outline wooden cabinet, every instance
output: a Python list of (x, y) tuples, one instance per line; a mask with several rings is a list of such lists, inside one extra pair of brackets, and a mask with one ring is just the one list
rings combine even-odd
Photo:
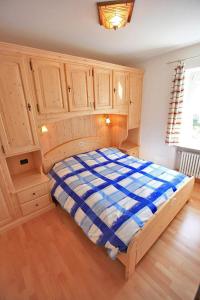
[(2, 226), (7, 223), (11, 220), (11, 218), (8, 208), (6, 201), (6, 197), (5, 199), (3, 192), (1, 188), (1, 185), (0, 188), (0, 226)]
[(112, 108), (112, 70), (104, 68), (94, 68), (94, 86), (95, 104), (95, 108), (96, 110), (101, 109), (108, 109)]
[(28, 84), (26, 64), (23, 56), (0, 55), (0, 131), (1, 141), (6, 155), (11, 155), (32, 150), (38, 146), (38, 142), (32, 109), (32, 102), (30, 89)]
[(67, 96), (65, 79), (64, 64), (61, 62), (55, 60), (35, 59), (31, 60), (32, 67), (35, 86), (37, 103), (37, 107), (39, 114), (60, 113), (67, 112), (68, 110)]
[(121, 70), (116, 70), (114, 71), (113, 72), (113, 83), (114, 101), (114, 108), (124, 108), (128, 107), (129, 91), (129, 73), (125, 71)]
[(120, 146), (120, 150), (126, 154), (137, 157), (139, 157), (139, 146), (134, 144), (130, 142), (125, 142)]
[(129, 108), (129, 112), (128, 125), (129, 129), (131, 129), (136, 128), (140, 126), (141, 106), (142, 89), (142, 85), (143, 79), (142, 75), (133, 73), (130, 73), (130, 86), (129, 90), (130, 90)]
[(92, 85), (92, 69), (90, 66), (82, 64), (74, 63), (70, 63), (72, 64), (66, 64), (65, 66), (67, 82), (68, 95), (69, 99), (69, 108), (70, 112), (82, 111), (86, 111), (94, 109), (94, 103)]
[(31, 201), (40, 197), (44, 195), (49, 193), (49, 187), (48, 182), (43, 182), (43, 183), (38, 185), (34, 185), (27, 189), (23, 190), (18, 193), (19, 202), (22, 203), (24, 203), (28, 201)]
[[(45, 179), (47, 180), (39, 184), (38, 185), (36, 180), (34, 185), (34, 179), (32, 182), (32, 186), (30, 186), (23, 190), (17, 193), (21, 209), (24, 216), (35, 212), (48, 207), (51, 205), (49, 193), (49, 189), (48, 178)], [(44, 177), (45, 176), (42, 177), (41, 175), (42, 181)], [(38, 173), (38, 179), (40, 175)]]
[(6, 190), (4, 184), (4, 179), (2, 175), (2, 171), (0, 167), (0, 227), (11, 221), (12, 219), (11, 215), (9, 211), (8, 205), (6, 201), (7, 200), (8, 202), (8, 196), (6, 192)]
[(139, 147), (135, 146), (137, 147), (134, 147), (128, 150), (127, 151), (126, 153), (132, 156), (139, 157)]
[(28, 215), (45, 208), (49, 206), (50, 204), (50, 202), (49, 195), (45, 195), (41, 197), (36, 199), (29, 202), (27, 202), (23, 204), (21, 204), (21, 208), (23, 216), (24, 216)]

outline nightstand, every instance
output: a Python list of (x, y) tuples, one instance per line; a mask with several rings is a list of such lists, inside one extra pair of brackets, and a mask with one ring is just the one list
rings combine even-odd
[(139, 158), (139, 146), (135, 144), (130, 143), (126, 142), (128, 143), (123, 143), (119, 148), (121, 151), (129, 155), (131, 155)]
[[(40, 210), (44, 208), (49, 206), (51, 204), (50, 200), (49, 189), (49, 180), (47, 176), (43, 174), (31, 173), (27, 172), (19, 177), (18, 179), (18, 183), (20, 181), (21, 188), (19, 188), (16, 190), (18, 198), (22, 213), (23, 216), (27, 215)], [(26, 177), (22, 178), (24, 174)], [(15, 182), (17, 181), (15, 178)]]
[(16, 200), (16, 208), (19, 213), (18, 217), (23, 217), (32, 216), (36, 214), (39, 214), (49, 209), (54, 206), (51, 200), (50, 196), (49, 177), (43, 173), (42, 168), (42, 164), (41, 153), (38, 149), (37, 151), (30, 152), (10, 157), (6, 159), (11, 179), (12, 185), (11, 191), (13, 196)]

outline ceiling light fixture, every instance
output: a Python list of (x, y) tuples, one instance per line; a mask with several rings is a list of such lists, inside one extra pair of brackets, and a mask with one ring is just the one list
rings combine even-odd
[(107, 29), (113, 29), (115, 30), (125, 26), (125, 25), (131, 21), (132, 13), (134, 5), (135, 0), (123, 0), (119, 1), (113, 1), (99, 2), (97, 3), (99, 18), (100, 25), (104, 26)]

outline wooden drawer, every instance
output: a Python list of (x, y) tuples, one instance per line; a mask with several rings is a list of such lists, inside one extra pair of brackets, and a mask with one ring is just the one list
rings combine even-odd
[(21, 204), (21, 206), (22, 212), (24, 216), (32, 213), (45, 207), (49, 205), (50, 203), (49, 195), (48, 194), (36, 199), (23, 204)]
[(44, 184), (37, 185), (31, 188), (30, 188), (18, 193), (19, 202), (22, 203), (24, 203), (33, 200), (42, 196), (48, 193), (49, 191), (48, 183), (42, 183)]

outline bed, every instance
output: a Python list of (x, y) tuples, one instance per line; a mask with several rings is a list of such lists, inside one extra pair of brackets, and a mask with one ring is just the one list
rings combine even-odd
[(49, 173), (51, 180), (51, 195), (74, 219), (91, 241), (106, 248), (111, 258), (115, 259), (116, 257), (125, 265), (126, 269), (125, 275), (127, 279), (134, 273), (135, 266), (140, 260), (176, 215), (189, 198), (193, 185), (194, 179), (172, 170), (157, 165), (149, 161), (145, 161), (123, 153), (116, 148), (100, 148), (100, 149), (70, 156), (56, 163)]

